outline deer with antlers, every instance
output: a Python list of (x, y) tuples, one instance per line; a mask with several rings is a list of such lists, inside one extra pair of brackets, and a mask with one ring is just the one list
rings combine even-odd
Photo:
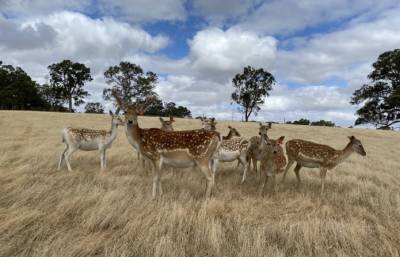
[(153, 198), (163, 193), (160, 178), (164, 166), (167, 165), (176, 168), (181, 168), (198, 167), (204, 175), (207, 181), (206, 197), (210, 197), (215, 181), (214, 170), (217, 160), (216, 155), (221, 143), (220, 135), (216, 132), (202, 129), (197, 130), (175, 131), (166, 131), (156, 128), (144, 129), (139, 127), (137, 116), (138, 111), (143, 111), (149, 103), (129, 105), (122, 100), (114, 90), (112, 93), (116, 100), (120, 108), (124, 110), (126, 133), (128, 140), (137, 145), (137, 148), (144, 158), (150, 162), (154, 172), (152, 194)]
[(349, 142), (343, 150), (337, 150), (329, 146), (299, 139), (289, 140), (286, 144), (286, 152), (288, 156), (288, 163), (283, 175), (282, 182), (284, 182), (287, 172), (294, 163), (295, 161), (297, 164), (294, 170), (297, 178), (297, 184), (300, 185), (301, 181), (299, 172), (302, 167), (313, 168), (320, 168), (321, 186), (321, 196), (324, 191), (326, 173), (348, 158), (354, 152), (366, 157), (366, 153), (360, 140), (351, 135), (349, 138)]
[(65, 144), (65, 147), (60, 157), (58, 165), (58, 170), (61, 170), (61, 166), (64, 159), (66, 163), (68, 170), (72, 171), (70, 163), (70, 159), (72, 155), (75, 151), (80, 150), (89, 151), (98, 150), (100, 154), (101, 170), (104, 170), (106, 167), (106, 150), (110, 148), (117, 136), (117, 129), (119, 125), (125, 125), (118, 115), (118, 111), (114, 115), (110, 110), (111, 122), (111, 130), (108, 131), (104, 130), (99, 130), (80, 128), (71, 128), (73, 127), (64, 128), (62, 134), (62, 140)]

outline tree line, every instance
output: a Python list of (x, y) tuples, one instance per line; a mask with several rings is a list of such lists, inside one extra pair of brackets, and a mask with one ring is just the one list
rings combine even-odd
[[(3, 65), (0, 61), (0, 109), (29, 110), (74, 111), (73, 106), (80, 106), (89, 94), (85, 89), (85, 83), (92, 81), (89, 68), (82, 64), (66, 60), (48, 66), (50, 79), (48, 84), (40, 85), (31, 79), (21, 68), (8, 65)], [(400, 49), (396, 49), (382, 53), (372, 65), (373, 71), (367, 76), (370, 82), (363, 85), (352, 94), (350, 103), (358, 107), (355, 125), (372, 124), (381, 129), (389, 129), (400, 122)], [(154, 100), (144, 115), (150, 115), (183, 117), (191, 116), (190, 110), (183, 106), (177, 106), (174, 102), (164, 103), (154, 91), (158, 78), (156, 74), (150, 71), (145, 73), (140, 66), (129, 62), (122, 62), (118, 65), (111, 66), (103, 73), (108, 87), (103, 90), (103, 98), (107, 101), (115, 101), (111, 93), (114, 89), (128, 103), (145, 101), (149, 96)], [(236, 74), (232, 80), (233, 92), (231, 96), (232, 103), (235, 103), (247, 122), (251, 115), (257, 115), (273, 87), (275, 79), (272, 74), (262, 68), (257, 69), (250, 66), (245, 66), (242, 73)], [(290, 124), (298, 124), (324, 126), (335, 126), (334, 122), (322, 120), (311, 122), (306, 119), (301, 119)], [(104, 107), (99, 103), (88, 103), (85, 107), (86, 112), (92, 113), (104, 112)]]
[[(86, 88), (86, 84), (93, 80), (89, 67), (81, 63), (64, 60), (60, 62), (52, 64), (48, 66), (49, 74), (49, 82), (41, 85), (31, 79), (29, 75), (19, 67), (14, 67), (11, 65), (4, 65), (0, 61), (0, 109), (7, 110), (35, 110), (50, 111), (71, 112), (75, 111), (74, 107), (77, 107), (85, 103), (84, 99), (90, 95)], [(154, 101), (150, 107), (143, 115), (149, 115), (183, 117), (191, 117), (191, 113), (189, 109), (183, 106), (180, 106), (173, 102), (163, 102), (154, 90), (158, 81), (157, 75), (151, 71), (144, 73), (143, 69), (138, 65), (127, 62), (122, 62), (118, 65), (109, 67), (104, 73), (105, 80), (108, 87), (103, 90), (103, 98), (107, 101), (116, 102), (110, 92), (115, 89), (128, 103), (144, 101), (147, 97), (153, 97)], [(98, 102), (87, 102), (85, 108), (85, 112), (90, 113), (104, 113), (105, 106)]]

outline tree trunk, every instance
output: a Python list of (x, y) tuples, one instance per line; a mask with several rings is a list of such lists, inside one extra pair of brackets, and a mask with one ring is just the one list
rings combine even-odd
[(72, 97), (70, 97), (69, 100), (69, 112), (72, 112)]

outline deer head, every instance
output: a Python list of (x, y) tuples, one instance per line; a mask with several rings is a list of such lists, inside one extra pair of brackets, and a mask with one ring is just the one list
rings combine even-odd
[(353, 150), (359, 154), (363, 156), (366, 156), (366, 153), (362, 144), (360, 140), (359, 140), (353, 136), (349, 136), (350, 143), (349, 143), (352, 150)]
[(112, 124), (117, 126), (117, 128), (120, 124), (121, 126), (125, 125), (125, 123), (118, 114), (119, 114), (119, 110), (118, 108), (115, 114), (110, 110), (109, 113), (110, 117), (111, 115), (112, 120)]
[(259, 135), (263, 136), (267, 138), (268, 138), (268, 137), (267, 133), (270, 128), (271, 130), (272, 124), (270, 121), (267, 125), (263, 125), (260, 121), (259, 126), (260, 124), (259, 131)]
[(229, 125), (228, 128), (229, 129), (229, 133), (231, 133), (231, 136), (235, 136), (240, 137), (241, 136), (239, 132), (234, 128)]
[(280, 152), (281, 145), (283, 144), (283, 140), (286, 138), (283, 136), (275, 140), (272, 140), (267, 137), (263, 136), (261, 136), (261, 142), (262, 142), (257, 155), (259, 159), (266, 158), (276, 155)]
[(112, 94), (115, 98), (120, 109), (124, 110), (125, 121), (128, 125), (137, 124), (137, 116), (144, 113), (149, 106), (154, 100), (154, 97), (149, 97), (147, 98), (141, 103), (128, 104), (118, 95), (117, 91), (113, 90)]

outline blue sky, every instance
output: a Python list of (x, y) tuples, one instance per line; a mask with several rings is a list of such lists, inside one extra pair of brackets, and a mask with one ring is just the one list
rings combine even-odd
[[(231, 80), (235, 74), (241, 72), (246, 64), (267, 69), (275, 76), (277, 83), (258, 115), (251, 119), (280, 121), (307, 118), (312, 120), (329, 119), (343, 126), (354, 125), (356, 107), (349, 104), (351, 93), (367, 81), (366, 77), (371, 70), (371, 65), (380, 53), (400, 47), (400, 2), (393, 0), (374, 1), (370, 0), (336, 0), (316, 1), (294, 0), (234, 0), (228, 1), (196, 0), (80, 0), (63, 1), (59, 0), (1, 0), (0, 5), (0, 56), (4, 63), (21, 66), (39, 83), (46, 83), (47, 65), (66, 59), (82, 62), (89, 66), (95, 79), (86, 87), (91, 95), (87, 101), (100, 101), (110, 108), (111, 104), (103, 101), (101, 93), (106, 85), (102, 74), (108, 66), (117, 64), (123, 60), (134, 62), (160, 75), (157, 91), (164, 101), (172, 101), (188, 106), (195, 115), (203, 114), (223, 119), (231, 119), (232, 115), (230, 106)], [(241, 120), (241, 115), (237, 112), (233, 118)]]

